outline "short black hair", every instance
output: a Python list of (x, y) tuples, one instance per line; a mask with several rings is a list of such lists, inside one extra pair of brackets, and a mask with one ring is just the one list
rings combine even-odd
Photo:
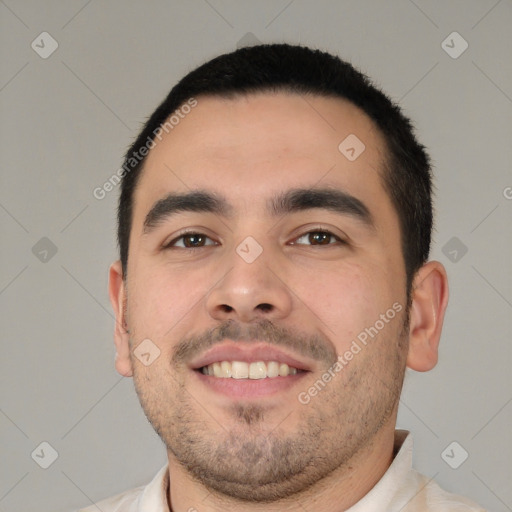
[[(408, 292), (415, 273), (429, 258), (433, 218), (432, 209), (432, 176), (430, 159), (424, 148), (417, 140), (410, 120), (404, 115), (399, 107), (364, 75), (350, 64), (329, 53), (299, 45), (279, 44), (265, 44), (240, 49), (216, 57), (193, 70), (178, 82), (145, 124), (141, 132), (125, 156), (118, 210), (118, 240), (124, 277), (127, 271), (129, 239), (132, 223), (134, 192), (146, 158), (147, 150), (178, 109), (199, 96), (214, 96), (231, 99), (260, 92), (284, 92), (344, 99), (360, 108), (378, 127), (387, 147), (382, 173), (383, 184), (398, 214), (400, 226), (402, 251), (405, 265)], [(146, 147), (141, 158), (140, 149)]]

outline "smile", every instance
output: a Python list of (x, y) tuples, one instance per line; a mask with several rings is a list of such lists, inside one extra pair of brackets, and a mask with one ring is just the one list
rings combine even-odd
[(258, 361), (249, 363), (242, 361), (224, 361), (213, 363), (202, 367), (198, 370), (203, 374), (219, 378), (246, 379), (256, 380), (268, 378), (285, 377), (297, 374), (300, 370), (285, 363), (280, 363), (276, 361)]

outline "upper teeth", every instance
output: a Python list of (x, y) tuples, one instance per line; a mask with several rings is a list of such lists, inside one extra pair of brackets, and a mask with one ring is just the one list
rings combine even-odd
[(267, 362), (261, 361), (249, 363), (240, 361), (223, 361), (221, 362), (216, 362), (201, 368), (203, 374), (221, 378), (250, 379), (256, 379), (271, 378), (281, 376), (295, 375), (298, 371), (297, 368), (291, 367), (284, 363), (279, 363), (275, 361), (271, 361)]

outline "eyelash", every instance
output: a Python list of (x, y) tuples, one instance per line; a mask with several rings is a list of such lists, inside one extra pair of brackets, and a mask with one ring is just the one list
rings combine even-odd
[[(346, 244), (345, 240), (342, 239), (327, 229), (320, 229), (316, 229), (310, 230), (295, 238), (295, 240), (302, 238), (313, 233), (316, 234), (324, 234), (328, 235), (334, 239), (340, 244)], [(324, 246), (328, 246), (337, 245), (334, 243), (324, 244), (326, 245), (320, 244), (315, 245), (311, 244), (308, 245), (312, 247), (320, 246), (320, 247)], [(309, 244), (297, 244), (300, 245), (307, 245)], [(295, 245), (295, 242), (292, 244)]]
[[(163, 249), (171, 249), (176, 248), (175, 243), (180, 240), (188, 236), (197, 236), (204, 237), (210, 240), (213, 240), (203, 233), (192, 231), (188, 232), (185, 232), (180, 235), (169, 242), (163, 246)], [(336, 240), (340, 244), (345, 245), (348, 243), (330, 231), (325, 229), (314, 229), (308, 231), (297, 237), (294, 239), (297, 240), (312, 233), (319, 234), (324, 234), (328, 235)], [(217, 244), (208, 244), (208, 245), (196, 247), (179, 247), (180, 250), (186, 250), (193, 251), (197, 249), (201, 249), (206, 247), (210, 247)], [(331, 243), (325, 245), (321, 244), (297, 244), (294, 241), (292, 245), (308, 245), (312, 247), (332, 246), (337, 244)]]
[[(185, 232), (180, 235), (169, 242), (163, 246), (163, 249), (172, 249), (174, 244), (178, 241), (188, 236), (199, 236), (207, 238), (211, 240), (212, 239), (203, 233), (192, 231), (188, 232)], [(179, 250), (193, 250), (200, 249), (206, 247), (212, 246), (215, 244), (209, 244), (211, 245), (196, 247), (180, 247)]]

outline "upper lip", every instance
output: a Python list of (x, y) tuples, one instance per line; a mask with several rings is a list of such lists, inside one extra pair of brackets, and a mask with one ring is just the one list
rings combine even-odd
[(228, 342), (216, 345), (196, 358), (190, 363), (190, 367), (194, 369), (198, 369), (216, 362), (229, 361), (242, 361), (250, 363), (260, 361), (275, 361), (279, 363), (284, 363), (291, 367), (306, 371), (311, 371), (311, 364), (288, 354), (275, 346), (260, 342)]

